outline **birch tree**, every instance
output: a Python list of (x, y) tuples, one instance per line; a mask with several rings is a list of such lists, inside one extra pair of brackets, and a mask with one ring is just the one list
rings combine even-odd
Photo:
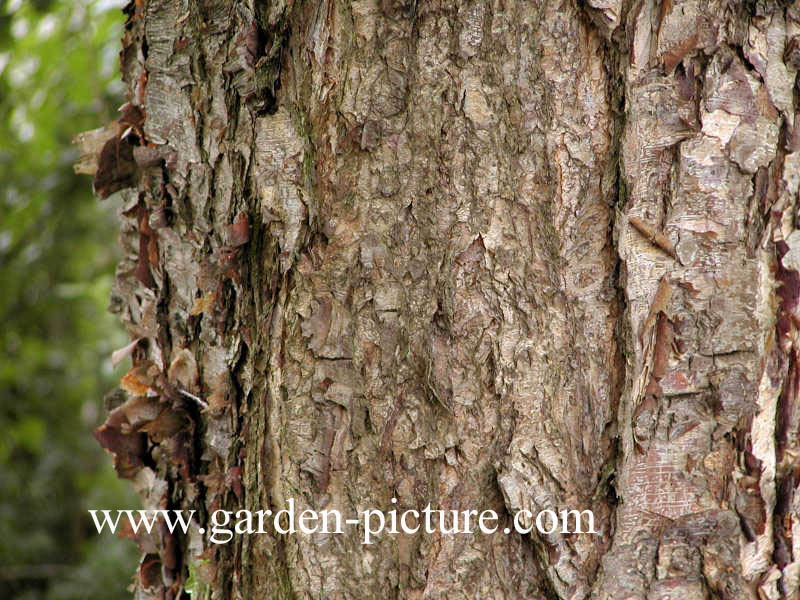
[(346, 516), (368, 509), (496, 510), (504, 528), (522, 511), (592, 510), (600, 533), (384, 534), (368, 545), (357, 527), (339, 535), (263, 532), (216, 545), (195, 525), (188, 535), (137, 536), (143, 555), (136, 583), (137, 598), (324, 598), (761, 599), (798, 598), (798, 485), (800, 234), (796, 232), (800, 161), (795, 82), (800, 59), (800, 4), (774, 1), (316, 0), (138, 0), (130, 3), (120, 58), (129, 99), (117, 121), (82, 138), (97, 194), (119, 205), (123, 248), (111, 305), (130, 331), (133, 367), (109, 401), (109, 419), (96, 435), (149, 507), (194, 510), (205, 519), (216, 510), (336, 509)]

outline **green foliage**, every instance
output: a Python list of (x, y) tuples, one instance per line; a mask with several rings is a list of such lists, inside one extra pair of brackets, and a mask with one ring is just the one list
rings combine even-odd
[(112, 206), (101, 204), (92, 196), (90, 178), (76, 176), (71, 169), (79, 154), (69, 143), (76, 133), (108, 123), (121, 103), (117, 58), (123, 15), (116, 0), (11, 0), (0, 6), (0, 292), (0, 563), (0, 598), (90, 599), (131, 597), (126, 589), (137, 560), (133, 543), (94, 532), (87, 508), (135, 508), (137, 504), (127, 483), (117, 479), (106, 456), (90, 434), (102, 419), (102, 395), (121, 375), (110, 368), (110, 353), (129, 341), (106, 309), (115, 261), (116, 229)]

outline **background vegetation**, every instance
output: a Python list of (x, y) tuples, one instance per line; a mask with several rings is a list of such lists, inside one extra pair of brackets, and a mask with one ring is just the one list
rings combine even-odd
[(95, 533), (86, 509), (137, 507), (128, 484), (117, 479), (107, 457), (90, 434), (101, 421), (103, 393), (117, 382), (124, 365), (111, 372), (110, 353), (129, 341), (106, 309), (115, 261), (116, 227), (112, 203), (102, 204), (92, 196), (90, 178), (73, 174), (72, 165), (79, 155), (69, 142), (76, 133), (108, 123), (122, 102), (117, 55), (123, 17), (120, 0), (10, 0), (0, 12), (0, 324), (0, 598), (105, 599), (131, 597), (126, 590), (138, 556), (133, 542)]

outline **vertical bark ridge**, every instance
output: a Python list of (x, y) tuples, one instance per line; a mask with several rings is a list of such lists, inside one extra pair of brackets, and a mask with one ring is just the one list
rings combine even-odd
[[(620, 407), (622, 453), (617, 480), (620, 501), (613, 547), (603, 560), (603, 573), (593, 589), (596, 598), (796, 598), (796, 569), (790, 552), (780, 554), (782, 527), (793, 519), (786, 502), (776, 502), (776, 490), (786, 479), (780, 473), (794, 470), (776, 451), (776, 411), (794, 392), (784, 384), (791, 372), (791, 307), (777, 306), (779, 297), (797, 286), (781, 282), (781, 241), (793, 228), (783, 213), (794, 211), (796, 188), (792, 173), (793, 90), (795, 67), (784, 52), (797, 34), (794, 12), (771, 2), (747, 7), (726, 2), (635, 3), (627, 13), (625, 46), (628, 50), (625, 74), (626, 122), (620, 155), (624, 196), (616, 229), (626, 301), (628, 379)], [(657, 245), (630, 223), (638, 218), (667, 241)]]
[(193, 418), (192, 428), (201, 438), (199, 456), (180, 457), (178, 431), (160, 432), (173, 451), (161, 454), (153, 434), (135, 477), (148, 507), (198, 508), (206, 518), (217, 508), (282, 509), (290, 498), (302, 509), (337, 508), (347, 515), (366, 508), (396, 508), (493, 509), (504, 515), (504, 527), (519, 509), (593, 508), (604, 527), (601, 536), (414, 536), (362, 545), (359, 531), (342, 536), (245, 536), (218, 548), (195, 528), (186, 540), (157, 535), (140, 572), (139, 596), (176, 596), (183, 587), (211, 597), (361, 597), (387, 594), (408, 598), (516, 596), (585, 597), (610, 534), (611, 505), (598, 490), (612, 454), (618, 353), (613, 336), (616, 318), (610, 208), (615, 193), (610, 94), (601, 38), (574, 4), (468, 2), (415, 4), (329, 1), (299, 5), (161, 1), (133, 4), (122, 59), (133, 102), (145, 115), (137, 144), (149, 153), (134, 190), (120, 192), (139, 220), (130, 228), (131, 268), (118, 273), (120, 306), (132, 331), (152, 342), (136, 358), (136, 372), (166, 373), (167, 382), (141, 381), (169, 414), (186, 412), (183, 392), (208, 399), (209, 410)]

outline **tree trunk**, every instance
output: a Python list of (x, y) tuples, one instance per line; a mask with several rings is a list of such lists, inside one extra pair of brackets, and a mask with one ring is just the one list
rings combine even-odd
[[(792, 535), (800, 506), (798, 331), (800, 327), (800, 235), (795, 231), (800, 165), (794, 82), (800, 59), (800, 4), (714, 0), (471, 1), (351, 0), (298, 1), (137, 0), (130, 5), (120, 62), (130, 98), (101, 153), (94, 188), (122, 203), (122, 240), (129, 256), (120, 265), (112, 303), (132, 334), (134, 367), (122, 381), (124, 396), (97, 435), (150, 508), (194, 509), (202, 525), (215, 510), (337, 509), (347, 518), (367, 509), (495, 510), (501, 517), (497, 534), (383, 534), (365, 545), (363, 527), (346, 527), (343, 534), (280, 534), (272, 529), (216, 546), (195, 525), (188, 535), (137, 536), (144, 555), (137, 579), (138, 598), (344, 598), (753, 599), (799, 598), (800, 534)], [(502, 533), (521, 510), (592, 509), (600, 533)]]

